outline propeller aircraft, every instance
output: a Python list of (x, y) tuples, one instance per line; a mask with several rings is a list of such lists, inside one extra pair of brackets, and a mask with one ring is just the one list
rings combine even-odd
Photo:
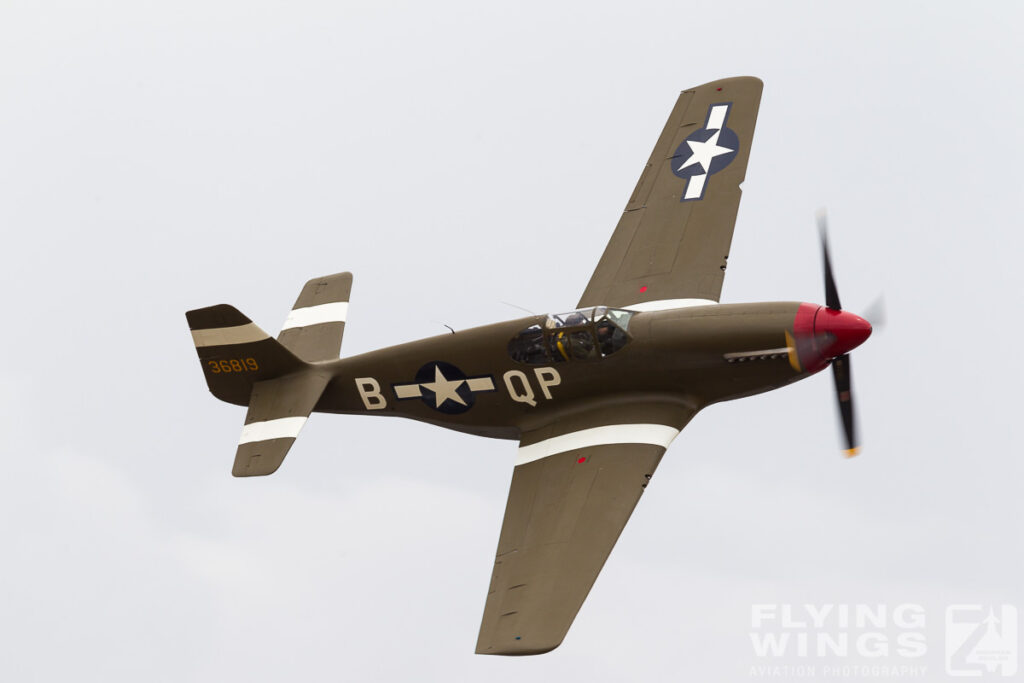
[(832, 365), (848, 456), (858, 448), (851, 394), (849, 352), (866, 340), (872, 330), (868, 321), (841, 308), (824, 230), (825, 305), (801, 302), (719, 303), (762, 90), (760, 79), (738, 76), (682, 91), (602, 256), (575, 309), (565, 313), (536, 315), (446, 334), (339, 359), (352, 282), (350, 272), (317, 278), (306, 283), (276, 340), (229, 304), (197, 309), (186, 314), (209, 390), (219, 399), (248, 408), (231, 473), (239, 477), (270, 475), (278, 469), (311, 412), (402, 417), (485, 437), (518, 441), (519, 445), (476, 650), (477, 654), (525, 655), (549, 652), (561, 643), (671, 441), (707, 405), (761, 393), (799, 381)]

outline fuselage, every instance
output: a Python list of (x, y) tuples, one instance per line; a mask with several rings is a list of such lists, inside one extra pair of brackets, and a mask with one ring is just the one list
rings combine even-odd
[[(585, 408), (629, 396), (681, 403), (695, 411), (709, 404), (756, 394), (789, 384), (828, 366), (827, 358), (814, 358), (808, 350), (814, 341), (813, 316), (822, 307), (797, 301), (693, 306), (632, 314), (628, 319), (627, 339), (605, 356), (601, 351), (569, 349), (569, 334), (584, 327), (551, 328), (551, 316), (528, 317), (433, 337), (321, 364), (320, 368), (333, 378), (314, 410), (319, 412), (400, 416), (482, 436), (513, 439), (526, 430), (549, 421), (553, 413)], [(539, 353), (529, 360), (509, 346), (526, 331), (546, 330), (547, 355)], [(811, 328), (800, 324), (810, 314)]]

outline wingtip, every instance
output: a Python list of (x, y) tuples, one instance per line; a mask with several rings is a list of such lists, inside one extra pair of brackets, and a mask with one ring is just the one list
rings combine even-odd
[(723, 78), (707, 82), (703, 84), (683, 89), (681, 93), (691, 93), (704, 88), (714, 88), (718, 90), (731, 86), (740, 85), (756, 85), (759, 89), (763, 89), (764, 82), (759, 77), (747, 75), (748, 76), (736, 76)]
[(553, 645), (549, 645), (529, 647), (512, 647), (500, 649), (489, 647), (478, 647), (474, 654), (489, 655), (512, 656), (530, 656), (544, 654), (550, 652), (558, 647), (562, 642)]

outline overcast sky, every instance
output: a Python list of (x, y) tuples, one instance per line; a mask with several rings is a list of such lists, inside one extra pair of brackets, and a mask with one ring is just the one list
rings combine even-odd
[[(1021, 253), (1023, 13), (1018, 3), (834, 3), (64, 2), (0, 3), (0, 287), (8, 324), (0, 342), (3, 475), (0, 479), (0, 679), (14, 681), (532, 680), (752, 680), (752, 604), (916, 604), (926, 609), (929, 680), (943, 680), (943, 614), (949, 603), (1010, 604), (1024, 610), (1020, 422)], [(843, 461), (829, 373), (779, 391), (707, 409), (675, 441), (561, 648), (533, 659), (473, 655), (516, 446), (405, 421), (314, 415), (278, 474), (251, 481), (229, 476), (244, 409), (218, 402), (207, 392), (183, 314), (189, 309), (228, 301), (275, 333), (306, 279), (348, 269), (356, 274), (343, 355), (521, 315), (505, 301), (537, 312), (572, 308), (591, 274), (680, 89), (734, 75), (757, 75), (765, 85), (722, 301), (823, 300), (814, 210), (829, 207), (836, 274), (845, 306), (860, 311), (884, 291), (890, 324), (854, 354), (853, 369), (865, 447), (859, 459)]]

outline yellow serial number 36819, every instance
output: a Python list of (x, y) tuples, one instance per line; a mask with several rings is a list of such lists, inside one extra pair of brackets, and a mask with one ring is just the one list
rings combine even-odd
[(207, 361), (208, 366), (213, 374), (240, 372), (256, 372), (259, 368), (257, 361), (253, 358), (245, 358), (222, 360), (217, 361), (213, 360)]

